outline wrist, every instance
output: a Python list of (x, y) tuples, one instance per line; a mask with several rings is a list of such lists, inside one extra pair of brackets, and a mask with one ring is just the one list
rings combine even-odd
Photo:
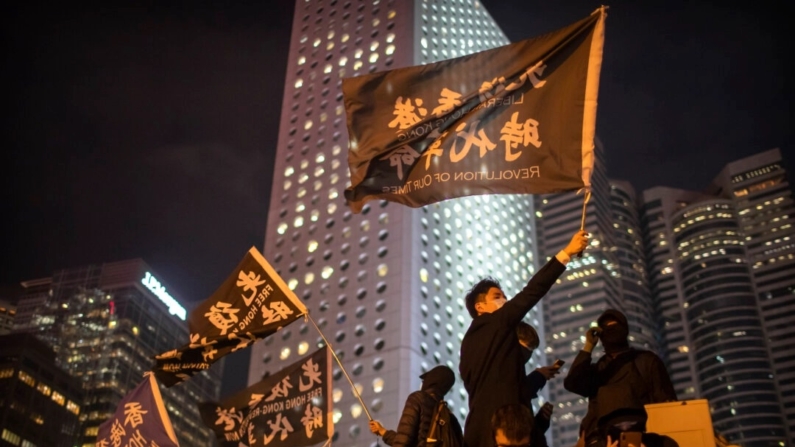
[(582, 350), (586, 352), (591, 353), (595, 346), (593, 343), (587, 342), (583, 345), (583, 346)]

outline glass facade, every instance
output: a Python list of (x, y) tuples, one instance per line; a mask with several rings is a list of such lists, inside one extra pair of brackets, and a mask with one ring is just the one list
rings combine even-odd
[(795, 351), (791, 344), (783, 341), (792, 335), (793, 274), (792, 223), (792, 193), (780, 164), (780, 152), (774, 149), (728, 164), (704, 193), (665, 188), (654, 188), (644, 192), (644, 237), (647, 247), (650, 281), (662, 319), (668, 363), (679, 399), (707, 398), (709, 402), (715, 429), (733, 442), (745, 446), (791, 445), (793, 417), (792, 367)]
[[(591, 235), (591, 244), (581, 258), (573, 258), (558, 282), (542, 300), (546, 340), (547, 365), (559, 358), (566, 361), (560, 376), (565, 378), (569, 365), (583, 346), (585, 329), (595, 324), (598, 317), (607, 307), (624, 311), (621, 292), (621, 271), (616, 246), (610, 197), (610, 188), (605, 163), (596, 163), (591, 180), (593, 193), (587, 205), (585, 227)], [(544, 195), (537, 198), (539, 238), (543, 260), (551, 258), (568, 243), (572, 235), (580, 229), (584, 198), (582, 194), (565, 193), (552, 195)], [(574, 445), (578, 441), (580, 424), (587, 411), (587, 399), (564, 390), (562, 378), (548, 382), (549, 399), (555, 406), (550, 431), (554, 445)], [(604, 149), (600, 141), (596, 140), (596, 160), (604, 160)], [(597, 348), (594, 354), (598, 357), (602, 348)]]
[(68, 447), (74, 446), (79, 436), (79, 416), (82, 410), (82, 391), (80, 384), (55, 364), (55, 357), (52, 349), (30, 334), (15, 334), (0, 336), (0, 432), (2, 432), (0, 445)]
[[(121, 398), (143, 380), (143, 373), (152, 369), (154, 356), (180, 346), (188, 341), (187, 323), (170, 313), (169, 307), (142, 282), (152, 270), (140, 259), (58, 271), (51, 278), (23, 283), (27, 290), (19, 305), (19, 313), (14, 328), (15, 332), (32, 332), (55, 349), (57, 364), (81, 383), (85, 395), (80, 416), (81, 434), (79, 445), (93, 445), (99, 425), (111, 416)], [(201, 421), (196, 403), (203, 401), (217, 400), (220, 389), (219, 365), (203, 372), (183, 384), (162, 390), (166, 406), (181, 446), (205, 446), (213, 442), (214, 437)]]

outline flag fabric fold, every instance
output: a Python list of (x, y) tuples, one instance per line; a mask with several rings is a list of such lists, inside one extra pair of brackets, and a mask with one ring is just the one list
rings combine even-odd
[(331, 354), (328, 348), (324, 347), (220, 403), (208, 402), (200, 404), (199, 408), (205, 425), (212, 428), (222, 446), (236, 446), (300, 447), (318, 444), (330, 438), (333, 433), (333, 425), (331, 399)]
[(121, 400), (114, 415), (98, 428), (96, 447), (126, 446), (159, 447), (178, 447), (179, 444), (164, 405), (157, 382), (152, 372), (146, 372), (144, 381)]
[(179, 348), (156, 356), (155, 372), (159, 380), (169, 387), (184, 380), (199, 371), (208, 369), (213, 363), (229, 353), (244, 349), (257, 340), (264, 338), (296, 320), (308, 312), (303, 304), (256, 248), (251, 247), (237, 267), (211, 297), (201, 303), (190, 313), (188, 321), (190, 336), (189, 343)]
[(554, 193), (590, 187), (590, 175), (594, 161), (593, 148), (599, 79), (602, 55), (605, 11), (603, 6), (588, 17), (557, 31), (516, 43), (466, 56), (421, 66), (403, 68), (345, 79), (342, 85), (348, 124), (351, 185), (345, 192), (346, 201), (354, 212), (359, 212), (367, 201), (381, 199), (418, 207), (452, 198), (483, 194), (530, 193)]

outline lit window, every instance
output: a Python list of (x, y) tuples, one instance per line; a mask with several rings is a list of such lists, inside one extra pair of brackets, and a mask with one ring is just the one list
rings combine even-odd
[(53, 391), (51, 397), (53, 401), (62, 406), (64, 406), (66, 402), (65, 397), (56, 391)]
[(295, 82), (295, 88), (301, 88), (303, 84), (303, 80), (300, 78), (298, 78)]
[(280, 355), (280, 359), (283, 360), (287, 359), (290, 355), (290, 349), (289, 347), (285, 347), (281, 350)]
[(293, 278), (288, 281), (288, 286), (290, 290), (295, 290), (298, 284), (298, 280)]
[(305, 282), (307, 285), (312, 284), (312, 283), (314, 280), (314, 273), (310, 272), (305, 274)]
[(427, 269), (423, 268), (421, 268), (419, 274), (420, 272), (420, 277), (421, 281), (425, 283), (426, 282), (428, 281), (428, 273)]
[(388, 269), (387, 264), (380, 264), (377, 268), (377, 273), (379, 277), (383, 277), (387, 275)]
[(362, 407), (358, 404), (353, 404), (351, 407), (351, 415), (354, 419), (359, 417), (361, 415), (362, 411)]
[(385, 50), (385, 54), (387, 55), (391, 55), (394, 53), (395, 47), (394, 45), (388, 45)]
[(335, 408), (333, 411), (333, 421), (336, 425), (339, 422), (342, 417), (342, 414), (340, 410)]
[(342, 399), (343, 393), (340, 389), (336, 388), (335, 387), (332, 393), (332, 399), (334, 403), (337, 403)]
[(36, 387), (39, 392), (46, 396), (50, 396), (51, 392), (51, 388), (45, 384), (43, 383), (39, 383), (37, 387)]
[(328, 279), (333, 273), (333, 268), (329, 266), (327, 266), (323, 268), (321, 275), (324, 279)]
[(307, 130), (311, 129), (313, 125), (313, 122), (311, 120), (307, 120), (304, 125), (304, 129)]
[(23, 371), (19, 371), (18, 376), (21, 381), (29, 386), (34, 387), (36, 383), (35, 379), (31, 376)]
[(383, 390), (384, 384), (384, 380), (380, 378), (377, 378), (373, 380), (373, 390), (375, 393), (379, 393)]
[(309, 346), (307, 342), (303, 341), (299, 343), (298, 348), (298, 354), (301, 355), (305, 354), (308, 350)]
[(80, 409), (79, 405), (71, 401), (67, 401), (67, 403), (66, 407), (68, 411), (76, 415), (79, 415)]
[(373, 63), (377, 62), (379, 55), (378, 57), (378, 53), (372, 53), (369, 58), (369, 62), (372, 63)]
[(306, 60), (305, 56), (300, 56), (298, 60), (298, 65), (303, 65), (306, 61)]
[(347, 61), (348, 60), (346, 56), (344, 56), (340, 58), (339, 62), (339, 66), (341, 67), (346, 65)]
[(301, 227), (303, 224), (304, 219), (303, 218), (302, 216), (299, 216), (294, 219), (294, 227), (297, 228)]

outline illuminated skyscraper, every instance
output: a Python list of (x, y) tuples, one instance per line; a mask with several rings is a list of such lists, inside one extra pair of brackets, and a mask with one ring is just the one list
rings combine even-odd
[[(585, 329), (595, 324), (598, 317), (606, 308), (624, 310), (621, 295), (621, 285), (610, 198), (610, 187), (604, 162), (604, 149), (598, 139), (596, 145), (596, 162), (592, 176), (592, 196), (587, 205), (585, 228), (591, 235), (592, 242), (581, 258), (575, 258), (568, 264), (565, 272), (542, 301), (546, 334), (546, 348), (547, 362), (551, 364), (557, 357), (570, 363), (583, 346)], [(538, 196), (540, 251), (544, 259), (550, 258), (567, 243), (572, 234), (579, 230), (581, 223), (583, 195), (571, 193)], [(560, 446), (574, 445), (578, 440), (580, 423), (587, 410), (587, 399), (564, 390), (562, 378), (548, 382), (549, 399), (555, 406), (551, 428), (553, 443)], [(567, 364), (562, 371), (564, 378), (569, 369)]]
[[(406, 397), (420, 386), (419, 374), (438, 364), (447, 364), (457, 372), (460, 342), (471, 320), (462, 302), (466, 292), (478, 279), (489, 274), (500, 279), (507, 293), (517, 293), (535, 270), (534, 208), (531, 196), (482, 196), (453, 200), (415, 209), (386, 202), (369, 202), (358, 216), (347, 210), (341, 193), (349, 183), (346, 129), (340, 79), (386, 69), (425, 64), (506, 44), (509, 42), (479, 1), (464, 0), (408, 1), (387, 0), (322, 2), (298, 0), (295, 8), (272, 191), (263, 253), (302, 300), (341, 357), (373, 417), (395, 428)], [(297, 322), (252, 348), (249, 384), (316, 349), (321, 340), (311, 324)], [(335, 445), (371, 445), (376, 441), (367, 428), (367, 418), (338, 367), (334, 369)], [(468, 405), (460, 377), (447, 399), (462, 422)], [(527, 317), (535, 327), (541, 326), (540, 312)]]
[[(22, 282), (26, 294), (20, 299), (13, 332), (31, 332), (55, 350), (57, 365), (79, 381), (85, 398), (80, 407), (80, 423), (79, 446), (94, 446), (99, 425), (111, 417), (120, 399), (143, 380), (143, 373), (153, 368), (155, 355), (177, 348), (188, 342), (188, 330), (185, 322), (186, 312), (148, 266), (139, 259), (56, 271), (51, 278)], [(214, 434), (202, 423), (196, 403), (203, 401), (218, 400), (220, 389), (219, 365), (210, 370), (201, 372), (182, 384), (163, 390), (163, 398), (180, 444), (186, 446), (204, 447), (214, 442)]]
[(663, 324), (667, 355), (674, 384), (680, 399), (709, 398), (714, 428), (732, 441), (747, 446), (785, 445), (792, 442), (793, 406), (793, 384), (795, 349), (789, 341), (795, 333), (792, 323), (795, 312), (793, 289), (795, 268), (792, 221), (793, 211), (792, 193), (783, 170), (779, 150), (772, 150), (728, 164), (705, 193), (658, 187), (643, 192), (645, 235), (649, 256), (649, 276)]

